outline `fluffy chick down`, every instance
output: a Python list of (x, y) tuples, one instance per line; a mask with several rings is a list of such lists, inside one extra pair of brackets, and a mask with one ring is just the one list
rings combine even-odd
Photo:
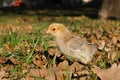
[(91, 62), (92, 59), (94, 55), (96, 50), (97, 50), (97, 46), (94, 44), (90, 43), (86, 41), (85, 41), (79, 37), (72, 35), (70, 31), (69, 31), (67, 27), (65, 27), (65, 25), (58, 23), (54, 23), (49, 25), (47, 33), (52, 34), (50, 35), (54, 36), (56, 43), (58, 46), (61, 52), (68, 60), (73, 61), (78, 61), (84, 64), (89, 64), (87, 63)]

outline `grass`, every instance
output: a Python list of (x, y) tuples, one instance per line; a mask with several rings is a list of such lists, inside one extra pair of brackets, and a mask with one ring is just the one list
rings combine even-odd
[[(46, 34), (47, 27), (50, 23), (57, 22), (62, 23), (70, 27), (68, 27), (72, 32), (77, 33), (80, 35), (78, 36), (83, 36), (87, 33), (87, 29), (97, 29), (101, 27), (104, 31), (105, 32), (109, 27), (114, 28), (114, 27), (119, 29), (120, 23), (118, 20), (114, 21), (108, 21), (104, 22), (95, 19), (93, 20), (87, 17), (82, 16), (74, 17), (65, 16), (55, 17), (50, 17), (44, 16), (44, 17), (36, 15), (19, 15), (9, 14), (11, 15), (6, 15), (0, 16), (0, 28), (1, 26), (0, 35), (0, 56), (7, 59), (11, 57), (12, 57), (19, 61), (19, 63), (15, 64), (15, 62), (10, 62), (14, 64), (12, 67), (8, 69), (9, 75), (10, 80), (13, 80), (17, 75), (17, 78), (22, 77), (25, 75), (21, 72), (24, 67), (26, 67), (27, 66), (22, 64), (26, 64), (32, 66), (33, 64), (33, 60), (36, 56), (35, 51), (36, 47), (38, 47), (44, 51), (46, 51), (50, 46), (49, 41), (53, 40), (53, 38), (49, 35)], [(109, 67), (106, 63), (107, 61), (108, 60), (102, 57), (101, 57), (99, 61), (99, 65), (101, 68), (105, 68)], [(71, 77), (73, 76), (69, 75), (68, 70), (66, 70), (66, 74), (67, 74), (66, 80), (72, 80)], [(5, 63), (4, 65), (2, 64), (3, 67), (7, 66), (9, 64)], [(41, 79), (37, 78), (36, 80), (45, 80), (41, 78), (39, 78)], [(29, 24), (31, 29), (32, 27), (32, 32), (29, 28), (28, 26)], [(95, 80), (97, 80), (95, 76), (94, 74)], [(94, 34), (94, 32), (93, 32), (90, 34)], [(117, 52), (119, 53), (120, 51), (118, 50)], [(101, 52), (104, 53), (104, 52), (105, 51)], [(116, 57), (119, 58), (119, 56)], [(35, 66), (34, 66), (32, 67), (37, 67)], [(40, 20), (38, 19), (41, 18)]]

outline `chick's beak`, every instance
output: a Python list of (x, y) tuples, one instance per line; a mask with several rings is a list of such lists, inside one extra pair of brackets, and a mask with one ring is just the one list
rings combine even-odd
[(50, 32), (48, 29), (46, 33), (49, 34)]

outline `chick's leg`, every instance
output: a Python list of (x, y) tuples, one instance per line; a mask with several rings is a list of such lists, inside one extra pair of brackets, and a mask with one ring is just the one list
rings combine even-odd
[(56, 67), (56, 62), (57, 52), (56, 54), (57, 51), (55, 49), (54, 54), (55, 54), (53, 60), (53, 67)]

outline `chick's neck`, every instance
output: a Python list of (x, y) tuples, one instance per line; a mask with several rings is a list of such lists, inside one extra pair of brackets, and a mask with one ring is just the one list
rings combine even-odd
[(71, 33), (70, 32), (66, 30), (67, 31), (61, 31), (57, 37), (56, 35), (56, 40), (61, 40), (65, 42), (67, 41), (72, 37), (73, 37)]

